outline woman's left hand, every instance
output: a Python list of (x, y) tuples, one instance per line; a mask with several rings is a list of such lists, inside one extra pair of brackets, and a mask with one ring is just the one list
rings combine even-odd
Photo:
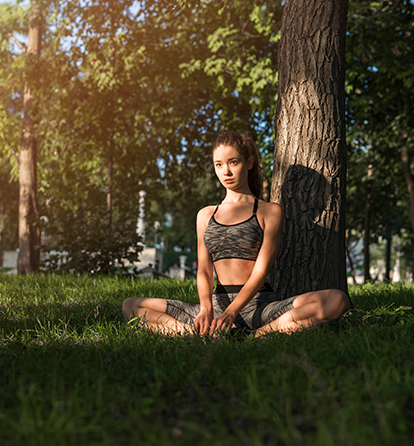
[(235, 319), (235, 315), (229, 313), (223, 312), (220, 316), (212, 320), (210, 327), (211, 328), (210, 332), (212, 335), (216, 335), (220, 332), (222, 332), (222, 331), (226, 333), (232, 326)]

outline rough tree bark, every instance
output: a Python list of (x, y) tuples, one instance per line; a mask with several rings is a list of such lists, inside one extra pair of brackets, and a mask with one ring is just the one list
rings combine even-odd
[(278, 256), (269, 278), (278, 294), (282, 298), (317, 289), (336, 288), (347, 291), (345, 233), (346, 153), (345, 126), (345, 94), (344, 89), (345, 67), (345, 36), (348, 0), (287, 0), (284, 8), (279, 53), (279, 88), (275, 126), (275, 152), (272, 185), (272, 201), (281, 204), (285, 212), (283, 242)]
[(40, 244), (40, 231), (38, 227), (33, 224), (38, 218), (36, 163), (36, 142), (34, 134), (35, 126), (31, 113), (33, 98), (33, 78), (38, 72), (34, 69), (40, 52), (41, 30), (41, 10), (34, 4), (32, 4), (30, 23), (28, 44), (26, 52), (28, 72), (24, 87), (23, 108), (24, 112), (22, 134), (20, 147), (19, 166), (19, 244), (18, 271), (21, 275), (33, 272), (37, 269), (39, 261), (39, 252), (36, 248), (36, 245)]

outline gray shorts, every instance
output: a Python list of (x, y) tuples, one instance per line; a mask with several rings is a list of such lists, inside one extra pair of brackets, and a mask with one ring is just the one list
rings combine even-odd
[[(293, 308), (293, 302), (297, 296), (292, 297), (284, 300), (279, 300), (269, 283), (265, 283), (259, 291), (241, 311), (237, 316), (235, 320), (232, 328), (255, 330), (275, 320), (282, 315)], [(200, 313), (200, 304), (193, 304), (176, 300), (167, 299), (167, 306), (166, 313), (179, 321), (192, 326), (195, 318)], [(217, 285), (212, 297), (213, 310), (215, 318), (221, 315), (224, 311), (237, 296), (243, 285), (231, 285), (229, 286)]]

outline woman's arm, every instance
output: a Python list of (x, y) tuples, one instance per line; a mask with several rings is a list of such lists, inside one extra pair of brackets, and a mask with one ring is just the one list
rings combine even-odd
[(231, 327), (237, 315), (250, 301), (263, 285), (270, 270), (277, 256), (281, 244), (283, 223), (284, 216), (281, 206), (275, 203), (268, 203), (263, 210), (263, 232), (263, 242), (253, 269), (249, 278), (234, 300), (220, 316), (212, 321), (211, 326), (212, 329), (227, 329)]
[(213, 272), (213, 267), (211, 257), (204, 243), (204, 234), (209, 221), (214, 211), (213, 205), (200, 210), (197, 216), (197, 232), (198, 246), (197, 255), (198, 259), (197, 282), (197, 288), (200, 301), (200, 312), (194, 321), (194, 328), (202, 335), (206, 333), (210, 330), (211, 321), (213, 320), (214, 316), (212, 304), (212, 297), (214, 281)]

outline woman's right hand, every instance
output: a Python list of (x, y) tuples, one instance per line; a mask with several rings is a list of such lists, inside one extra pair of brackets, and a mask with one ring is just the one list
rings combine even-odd
[(199, 333), (201, 335), (208, 334), (209, 332), (211, 323), (214, 318), (214, 314), (212, 308), (211, 310), (205, 309), (201, 309), (199, 314), (198, 314), (194, 320), (194, 327), (195, 331)]

